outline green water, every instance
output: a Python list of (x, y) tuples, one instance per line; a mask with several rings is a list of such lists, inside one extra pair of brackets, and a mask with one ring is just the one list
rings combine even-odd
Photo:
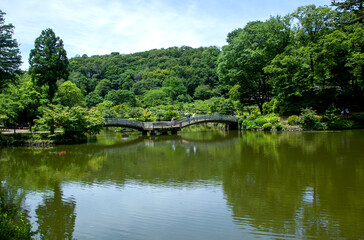
[(209, 132), (183, 133), (177, 136), (149, 137), (123, 136), (110, 130), (106, 130), (87, 145), (59, 146), (44, 149), (24, 148), (9, 148), (0, 150), (0, 179), (3, 184), (10, 184), (25, 191), (24, 203), (34, 228), (47, 235), (47, 239), (64, 239), (69, 236), (79, 239), (251, 239), (364, 239), (364, 131), (266, 133), (262, 132)]

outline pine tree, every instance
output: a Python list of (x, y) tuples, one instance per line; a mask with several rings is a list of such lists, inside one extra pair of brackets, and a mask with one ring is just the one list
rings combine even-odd
[(21, 57), (17, 41), (14, 39), (12, 37), (14, 30), (14, 26), (11, 24), (5, 24), (5, 19), (4, 17), (5, 13), (0, 10), (0, 90), (4, 89), (8, 83), (14, 80), (15, 74), (21, 70), (19, 68), (22, 63), (21, 61)]

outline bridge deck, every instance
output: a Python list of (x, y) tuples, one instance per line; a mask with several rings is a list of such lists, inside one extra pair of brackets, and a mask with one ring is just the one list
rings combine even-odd
[(156, 131), (165, 130), (178, 131), (185, 127), (192, 125), (197, 124), (208, 122), (214, 122), (225, 123), (234, 126), (233, 128), (237, 127), (238, 120), (235, 116), (223, 115), (199, 115), (199, 116), (192, 118), (187, 119), (187, 118), (175, 120), (174, 123), (168, 121), (152, 122), (143, 122), (135, 120), (124, 119), (118, 118), (105, 118), (105, 126), (116, 126), (132, 128), (137, 129), (140, 131)]

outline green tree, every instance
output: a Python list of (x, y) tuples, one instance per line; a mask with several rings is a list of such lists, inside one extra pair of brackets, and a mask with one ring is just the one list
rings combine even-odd
[(64, 128), (64, 135), (67, 137), (82, 136), (86, 133), (91, 134), (95, 134), (99, 132), (104, 124), (104, 120), (101, 116), (100, 112), (95, 109), (88, 110), (79, 106), (75, 107), (65, 107), (61, 105), (50, 105), (49, 108), (44, 109), (43, 115), (37, 120), (38, 125), (42, 125), (46, 127), (53, 133), (56, 127)]
[(87, 107), (93, 107), (100, 103), (101, 103), (105, 100), (96, 92), (94, 91), (90, 93), (85, 97), (85, 102)]
[(105, 97), (111, 89), (111, 84), (110, 80), (106, 79), (102, 79), (97, 85), (95, 89), (95, 93), (96, 91), (101, 97)]
[(332, 1), (331, 5), (337, 7), (337, 10), (340, 12), (344, 11), (353, 12), (357, 17), (359, 23), (363, 23), (364, 13), (364, 1), (362, 0), (343, 0), (339, 1), (335, 0), (332, 0)]
[(56, 99), (64, 106), (73, 107), (82, 105), (83, 96), (80, 89), (73, 83), (69, 81), (65, 81), (62, 85), (59, 86), (56, 96)]
[(148, 107), (149, 106), (155, 106), (159, 105), (163, 103), (166, 104), (166, 102), (165, 101), (168, 96), (163, 90), (159, 89), (153, 89), (155, 90), (151, 90), (144, 93), (143, 98), (143, 102), (144, 106)]
[(186, 88), (183, 84), (181, 79), (173, 77), (172, 77), (165, 79), (162, 86), (164, 87), (160, 88), (163, 90), (164, 89), (165, 91), (172, 100), (176, 100), (179, 95), (184, 95), (187, 93), (187, 89)]
[(11, 24), (5, 24), (5, 19), (4, 17), (5, 13), (0, 10), (0, 90), (2, 90), (7, 84), (15, 79), (15, 73), (19, 72), (19, 68), (21, 64), (21, 57), (18, 44), (16, 40), (12, 38), (14, 30), (14, 26)]
[(35, 48), (31, 50), (29, 58), (29, 65), (30, 63), (29, 71), (33, 79), (36, 80), (37, 85), (41, 86), (48, 85), (48, 98), (51, 103), (57, 90), (57, 80), (63, 79), (67, 80), (69, 75), (68, 68), (69, 63), (68, 60), (66, 50), (64, 49), (63, 40), (56, 36), (52, 29), (48, 28), (48, 29), (42, 31), (41, 35), (35, 40)]
[(238, 29), (228, 35), (228, 45), (223, 47), (223, 50), (218, 60), (218, 74), (221, 80), (230, 85), (240, 84), (241, 88), (241, 103), (250, 105), (257, 104), (262, 112), (262, 106), (271, 96), (271, 86), (268, 78), (263, 69), (275, 56), (283, 52), (285, 48), (290, 42), (291, 31), (290, 26), (290, 19), (288, 16), (283, 18), (278, 16), (271, 18), (265, 22), (258, 21), (250, 22), (242, 29)]
[(197, 87), (194, 94), (194, 98), (197, 99), (201, 100), (205, 100), (210, 98), (212, 94), (211, 93), (211, 88), (207, 85), (201, 85)]
[(123, 103), (127, 103), (131, 106), (135, 106), (136, 105), (136, 101), (134, 93), (130, 91), (126, 90), (112, 90), (105, 96), (105, 100), (113, 102), (113, 105), (119, 105)]

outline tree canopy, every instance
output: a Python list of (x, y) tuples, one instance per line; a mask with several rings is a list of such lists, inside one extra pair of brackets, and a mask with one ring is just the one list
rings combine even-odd
[(5, 13), (0, 10), (0, 90), (5, 88), (9, 82), (15, 79), (15, 73), (19, 72), (19, 68), (21, 64), (21, 57), (18, 44), (16, 40), (12, 36), (14, 32), (14, 26), (11, 24), (5, 24)]
[(29, 62), (30, 66), (29, 71), (31, 74), (32, 78), (36, 80), (37, 85), (42, 86), (48, 86), (48, 93), (49, 101), (51, 102), (57, 90), (57, 80), (63, 79), (67, 80), (69, 75), (68, 68), (68, 64), (69, 64), (66, 51), (64, 48), (63, 42), (60, 38), (56, 36), (52, 29), (48, 28), (48, 29), (42, 31), (40, 36), (35, 40), (35, 48), (31, 50), (29, 57)]

